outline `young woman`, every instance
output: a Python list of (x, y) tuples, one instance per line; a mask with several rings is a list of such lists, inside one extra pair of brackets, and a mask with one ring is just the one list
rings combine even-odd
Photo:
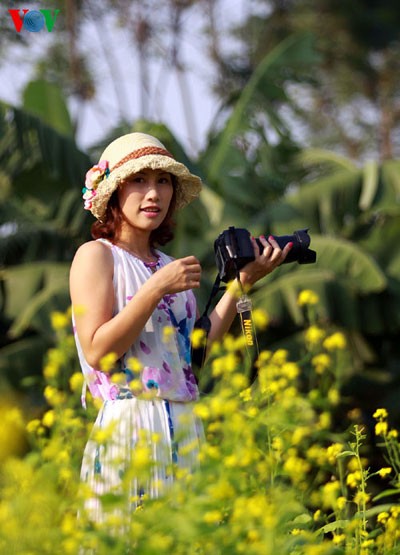
[[(78, 249), (71, 268), (70, 282), (76, 344), (85, 381), (93, 396), (104, 400), (93, 433), (85, 449), (82, 467), (82, 480), (90, 486), (94, 494), (87, 505), (92, 519), (99, 521), (104, 517), (98, 496), (108, 492), (119, 492), (126, 478), (131, 509), (140, 504), (143, 495), (158, 497), (173, 480), (173, 469), (175, 465), (190, 471), (196, 468), (198, 451), (202, 438), (202, 426), (193, 414), (192, 407), (199, 394), (191, 366), (190, 338), (196, 318), (196, 304), (192, 290), (200, 287), (201, 267), (194, 255), (174, 260), (157, 249), (172, 238), (172, 214), (197, 197), (201, 189), (201, 180), (175, 159), (156, 138), (142, 133), (131, 133), (115, 140), (106, 148), (98, 164), (88, 171), (84, 191), (85, 206), (97, 219), (92, 228), (93, 240)], [(264, 253), (255, 248), (255, 260), (240, 271), (242, 284), (250, 286), (270, 272), (284, 260), (291, 244), (281, 250), (275, 240), (262, 238)], [(231, 288), (223, 296), (210, 316), (211, 324), (209, 343), (221, 339), (230, 327), (236, 313), (236, 292)], [(144, 449), (152, 461), (150, 476), (131, 475), (129, 469), (135, 468), (135, 456)], [(104, 358), (112, 353), (116, 361), (113, 372), (102, 371)], [(98, 429), (111, 436), (107, 443), (102, 440)], [(193, 448), (181, 450), (189, 442)]]

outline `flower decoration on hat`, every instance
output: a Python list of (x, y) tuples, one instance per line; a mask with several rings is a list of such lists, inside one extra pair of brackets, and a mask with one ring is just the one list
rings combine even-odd
[(92, 200), (96, 195), (96, 191), (101, 181), (109, 176), (110, 172), (109, 166), (109, 162), (106, 160), (101, 160), (98, 164), (94, 165), (86, 174), (85, 185), (82, 190), (84, 202), (84, 208), (91, 211), (92, 205)]

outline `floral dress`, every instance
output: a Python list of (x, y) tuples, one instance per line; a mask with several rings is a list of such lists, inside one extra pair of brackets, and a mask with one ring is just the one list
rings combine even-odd
[[(191, 367), (190, 337), (196, 317), (196, 302), (192, 290), (166, 296), (160, 302), (135, 342), (119, 361), (117, 371), (112, 375), (91, 367), (85, 359), (76, 332), (75, 339), (85, 382), (93, 397), (102, 398), (103, 404), (84, 452), (80, 479), (89, 486), (94, 494), (86, 501), (86, 507), (92, 520), (101, 521), (104, 515), (99, 497), (107, 493), (121, 494), (122, 488), (127, 495), (131, 510), (141, 504), (143, 496), (157, 497), (167, 490), (174, 479), (174, 470), (177, 466), (190, 472), (198, 466), (198, 451), (203, 438), (202, 424), (193, 413), (193, 403), (198, 398), (199, 392)], [(99, 240), (111, 247), (114, 263), (113, 281), (115, 297), (114, 315), (121, 311), (150, 276), (152, 271), (144, 262), (127, 251), (104, 240)], [(140, 472), (135, 476), (135, 466), (144, 453), (151, 459), (151, 471), (145, 480)], [(158, 268), (169, 263), (171, 258), (157, 250)], [(126, 475), (131, 476), (127, 485)]]

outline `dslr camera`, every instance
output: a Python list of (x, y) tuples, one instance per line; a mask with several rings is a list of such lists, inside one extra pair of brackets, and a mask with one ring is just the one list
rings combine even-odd
[[(245, 229), (231, 226), (219, 235), (214, 244), (215, 258), (220, 280), (226, 282), (230, 281), (236, 277), (239, 270), (247, 264), (255, 259), (254, 253), (254, 249), (249, 232)], [(283, 263), (288, 263), (297, 261), (300, 264), (308, 264), (316, 262), (316, 251), (309, 249), (310, 239), (307, 228), (302, 230), (294, 231), (293, 235), (279, 236), (273, 236), (282, 250), (288, 242), (293, 242), (293, 247), (289, 252)], [(264, 248), (260, 240), (256, 239), (261, 254)]]

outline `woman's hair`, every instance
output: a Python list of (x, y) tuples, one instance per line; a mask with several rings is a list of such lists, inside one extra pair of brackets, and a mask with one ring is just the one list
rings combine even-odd
[[(117, 240), (124, 220), (124, 216), (121, 211), (119, 202), (118, 189), (113, 192), (107, 205), (106, 211), (101, 221), (97, 220), (91, 225), (91, 236), (95, 239), (103, 238), (113, 242)], [(163, 221), (158, 228), (152, 231), (150, 237), (150, 243), (151, 247), (162, 246), (166, 244), (173, 239), (174, 235), (173, 230), (175, 226), (173, 219), (173, 215), (175, 211), (176, 201), (176, 191), (177, 179), (174, 175), (170, 174), (172, 179), (173, 189), (173, 193), (168, 211)]]

